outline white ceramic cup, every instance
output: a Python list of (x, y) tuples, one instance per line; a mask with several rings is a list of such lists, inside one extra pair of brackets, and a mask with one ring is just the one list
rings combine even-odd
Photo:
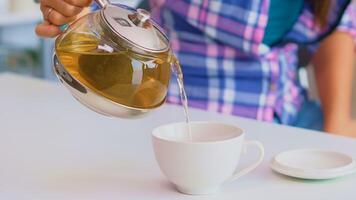
[[(217, 192), (222, 184), (236, 179), (246, 174), (254, 169), (262, 162), (264, 155), (263, 145), (257, 141), (245, 141), (243, 130), (233, 125), (216, 122), (190, 122), (192, 141), (187, 136), (188, 126), (185, 122), (163, 125), (153, 130), (152, 137), (153, 146), (156, 158), (160, 168), (167, 178), (171, 182), (176, 186), (177, 190), (183, 193), (195, 195), (202, 194), (211, 194)], [(245, 152), (246, 147), (253, 146), (259, 149), (259, 157), (256, 162), (241, 170), (237, 171), (240, 155)]]

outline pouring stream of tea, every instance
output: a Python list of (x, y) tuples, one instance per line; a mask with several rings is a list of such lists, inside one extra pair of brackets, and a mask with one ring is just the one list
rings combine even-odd
[(173, 57), (172, 71), (174, 72), (177, 79), (178, 84), (180, 93), (181, 102), (184, 109), (185, 116), (185, 120), (187, 124), (188, 128), (188, 136), (189, 141), (192, 141), (192, 135), (191, 130), (189, 113), (188, 108), (188, 101), (186, 93), (184, 86), (183, 77), (183, 73), (181, 69), (181, 66), (177, 58)]

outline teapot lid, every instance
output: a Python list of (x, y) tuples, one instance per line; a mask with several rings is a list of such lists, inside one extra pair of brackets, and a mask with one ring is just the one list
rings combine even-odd
[(101, 17), (106, 25), (109, 27), (112, 36), (121, 43), (137, 50), (152, 53), (157, 53), (166, 52), (169, 48), (169, 43), (167, 38), (165, 34), (160, 30), (158, 25), (153, 22), (150, 18), (150, 13), (143, 9), (138, 9), (136, 10), (119, 6), (107, 5), (101, 11)]

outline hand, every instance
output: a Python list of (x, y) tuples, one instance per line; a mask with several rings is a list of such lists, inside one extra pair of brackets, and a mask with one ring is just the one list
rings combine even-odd
[(79, 13), (81, 13), (85, 7), (87, 7), (91, 4), (92, 0), (40, 0), (40, 7), (43, 15), (44, 21), (36, 27), (36, 34), (41, 37), (54, 37), (61, 33), (60, 26), (71, 22), (75, 20)]
[(325, 128), (327, 132), (333, 133), (334, 134), (341, 135), (345, 136), (352, 137), (356, 138), (356, 120), (349, 120), (349, 121), (342, 123), (341, 123), (337, 125), (328, 125), (326, 124)]

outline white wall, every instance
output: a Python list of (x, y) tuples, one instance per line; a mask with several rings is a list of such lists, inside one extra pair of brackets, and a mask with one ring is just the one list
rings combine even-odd
[(31, 25), (11, 26), (7, 26), (6, 28), (2, 28), (0, 31), (1, 31), (1, 40), (0, 38), (1, 43), (7, 45), (13, 45), (17, 47), (34, 47), (38, 46), (39, 42), (38, 38), (37, 37), (34, 32), (35, 24), (29, 24)]

